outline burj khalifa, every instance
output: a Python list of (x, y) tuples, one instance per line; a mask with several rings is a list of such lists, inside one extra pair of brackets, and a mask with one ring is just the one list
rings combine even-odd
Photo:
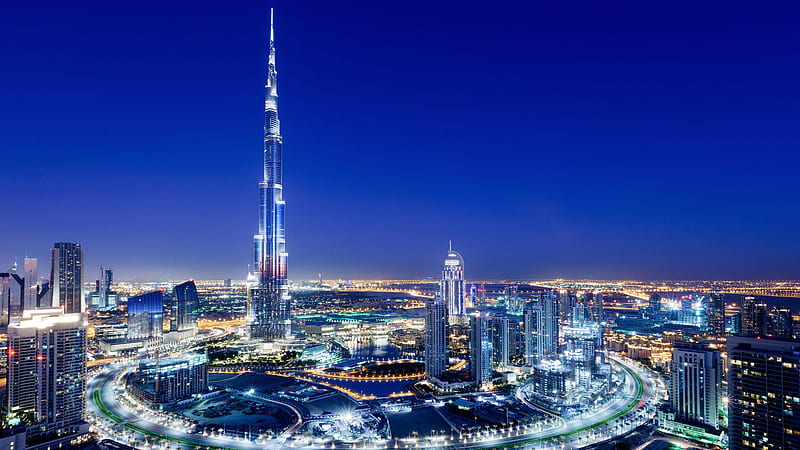
[(276, 56), (274, 41), (273, 13), (270, 9), (269, 54), (266, 85), (265, 106), (263, 181), (259, 183), (260, 202), (259, 207), (259, 224), (258, 233), (254, 237), (254, 271), (251, 275), (246, 322), (247, 336), (252, 339), (269, 340), (287, 338), (291, 336), (291, 322), (290, 299), (287, 281), (287, 254), (285, 246), (284, 203), (282, 193), (282, 140), (278, 115), (278, 106)]

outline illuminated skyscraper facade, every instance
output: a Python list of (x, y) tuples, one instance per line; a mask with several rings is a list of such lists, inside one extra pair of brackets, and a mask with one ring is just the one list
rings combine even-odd
[(707, 299), (707, 328), (710, 335), (717, 337), (725, 336), (725, 321), (724, 294), (717, 292), (711, 292)]
[(62, 243), (55, 243), (52, 252), (52, 261), (50, 278), (52, 297), (52, 307), (64, 307), (65, 313), (80, 313), (84, 312), (83, 293), (83, 251), (78, 243)]
[(438, 297), (427, 301), (425, 311), (425, 347), (424, 352), (425, 374), (427, 379), (436, 378), (440, 378), (447, 368), (447, 343), (448, 333), (446, 304)]
[(670, 373), (670, 403), (675, 412), (677, 421), (684, 423), (696, 425), (706, 425), (715, 428), (719, 428), (719, 411), (721, 396), (721, 384), (722, 372), (720, 352), (702, 344), (683, 342), (676, 342), (674, 347)]
[(259, 210), (259, 226), (258, 233), (255, 237), (254, 279), (249, 291), (246, 323), (248, 336), (252, 339), (277, 339), (291, 337), (291, 319), (290, 300), (287, 281), (287, 261), (288, 255), (285, 247), (284, 202), (282, 194), (282, 140), (278, 115), (278, 104), (276, 58), (274, 39), (272, 9), (270, 15), (270, 28), (268, 70), (266, 85), (265, 107), (263, 180), (259, 184), (260, 197)]
[(793, 340), (731, 336), (727, 339), (729, 408), (729, 450), (770, 449), (800, 449), (800, 354), (800, 343)]
[(470, 361), (471, 373), (477, 387), (482, 390), (491, 388), (492, 379), (493, 341), (492, 324), (491, 319), (486, 311), (478, 311), (470, 315), (470, 338), (469, 342), (470, 350)]
[(23, 307), (24, 310), (34, 309), (38, 306), (37, 297), (38, 258), (34, 258), (24, 257), (24, 267), (25, 289)]
[[(28, 428), (29, 439), (45, 439), (73, 435), (89, 428), (84, 422), (87, 361), (86, 351), (87, 347), (86, 325), (81, 314), (65, 314), (58, 308), (25, 310), (19, 323), (8, 327), (8, 398), (7, 411), (10, 416), (19, 418), (31, 425), (38, 425)], [(60, 448), (54, 444), (51, 448)]]
[(194, 281), (191, 280), (173, 287), (173, 297), (171, 331), (192, 331), (196, 332), (198, 327), (199, 299)]
[(447, 307), (449, 323), (454, 324), (466, 322), (465, 286), (464, 279), (464, 260), (460, 253), (452, 249), (452, 242), (444, 262), (440, 287), (441, 296)]
[(129, 297), (128, 302), (128, 339), (148, 339), (154, 337), (161, 336), (163, 329), (163, 294), (161, 290), (148, 293), (136, 296)]

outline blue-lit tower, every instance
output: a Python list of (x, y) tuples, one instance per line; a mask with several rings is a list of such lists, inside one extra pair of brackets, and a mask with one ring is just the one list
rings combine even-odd
[(287, 281), (287, 253), (285, 247), (284, 203), (282, 196), (282, 140), (278, 115), (277, 75), (274, 39), (273, 14), (270, 9), (270, 26), (268, 70), (265, 91), (264, 160), (263, 180), (259, 184), (260, 197), (259, 210), (259, 225), (258, 234), (254, 236), (255, 251), (254, 264), (254, 278), (249, 291), (247, 317), (246, 324), (248, 337), (255, 339), (277, 339), (290, 337), (291, 331), (290, 300)]

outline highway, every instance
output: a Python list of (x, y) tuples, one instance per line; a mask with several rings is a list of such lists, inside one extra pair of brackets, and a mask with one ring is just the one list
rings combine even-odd
[[(624, 377), (621, 392), (595, 410), (565, 419), (560, 418), (551, 425), (535, 424), (449, 437), (443, 436), (385, 440), (358, 444), (359, 448), (446, 448), (469, 449), (498, 447), (552, 448), (557, 446), (563, 448), (580, 447), (621, 435), (650, 420), (655, 413), (655, 405), (660, 399), (660, 388), (648, 370), (634, 362), (618, 357), (610, 357), (611, 361)], [(296, 421), (276, 439), (258, 443), (235, 438), (194, 434), (180, 427), (172, 428), (154, 418), (147, 419), (129, 411), (119, 403), (111, 380), (124, 369), (116, 365), (115, 370), (109, 368), (88, 385), (90, 414), (103, 418), (98, 425), (107, 426), (113, 424), (114, 431), (124, 428), (130, 437), (128, 442), (150, 439), (171, 441), (173, 446), (188, 448), (201, 447), (219, 449), (251, 449), (271, 447), (304, 446), (312, 445), (321, 448), (333, 448), (331, 441), (322, 446), (314, 442), (292, 441), (290, 436), (302, 426), (304, 418), (301, 412), (291, 405), (274, 399), (251, 394), (260, 400), (279, 404), (291, 410), (297, 417)], [(344, 448), (352, 448), (352, 444), (341, 444)]]

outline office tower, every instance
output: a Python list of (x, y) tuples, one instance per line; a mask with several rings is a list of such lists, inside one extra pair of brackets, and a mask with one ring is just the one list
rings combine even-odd
[(8, 273), (9, 286), (8, 301), (9, 323), (18, 323), (21, 318), (24, 309), (25, 287), (25, 281), (24, 276), (20, 276), (17, 271), (17, 263), (15, 262)]
[(526, 306), (523, 313), (524, 333), (524, 361), (525, 365), (531, 367), (535, 365), (538, 360), (538, 347), (537, 349), (538, 339), (537, 337), (538, 333), (539, 319), (542, 315), (542, 305), (532, 302)]
[(725, 336), (725, 321), (724, 294), (717, 292), (711, 292), (707, 299), (707, 326), (709, 334), (716, 337), (720, 337)]
[(600, 292), (589, 292), (584, 295), (584, 302), (589, 310), (589, 321), (600, 323), (604, 320), (603, 314), (602, 295)]
[(800, 449), (800, 371), (800, 342), (789, 340), (732, 336), (727, 339), (728, 360), (729, 422), (729, 450), (759, 449)]
[(33, 258), (25, 257), (23, 266), (24, 270), (25, 288), (24, 300), (23, 305), (23, 309), (27, 310), (36, 308), (38, 306), (37, 297), (37, 292), (38, 262), (37, 258)]
[(763, 301), (759, 301), (755, 296), (745, 296), (742, 301), (741, 308), (741, 335), (764, 336), (769, 335), (769, 330), (767, 306)]
[(8, 414), (37, 427), (28, 427), (29, 439), (47, 440), (51, 437), (73, 435), (88, 429), (84, 421), (86, 380), (87, 344), (86, 325), (81, 314), (64, 314), (60, 308), (25, 310), (19, 324), (10, 325), (8, 329)]
[(160, 358), (147, 360), (139, 362), (137, 371), (129, 377), (128, 387), (133, 394), (140, 399), (155, 404), (165, 404), (188, 398), (194, 395), (208, 392), (208, 384), (207, 357), (202, 354), (191, 354), (178, 358)]
[(192, 331), (196, 332), (198, 327), (199, 300), (194, 280), (190, 280), (174, 287), (172, 297), (173, 301), (171, 331)]
[(650, 295), (649, 301), (649, 305), (652, 309), (656, 313), (661, 311), (661, 297), (658, 293), (654, 293)]
[(707, 345), (683, 342), (675, 342), (674, 347), (670, 375), (670, 399), (671, 405), (675, 412), (677, 421), (682, 423), (709, 426), (715, 428), (719, 428), (719, 415), (722, 369), (721, 364), (720, 351), (711, 349)]
[(95, 283), (95, 291), (89, 294), (88, 299), (88, 304), (90, 308), (103, 311), (115, 308), (117, 301), (117, 294), (112, 290), (113, 276), (113, 271), (110, 269), (104, 269), (101, 265), (99, 277)]
[(448, 309), (448, 319), (450, 324), (464, 323), (466, 314), (464, 272), (464, 263), (463, 258), (459, 252), (453, 250), (451, 241), (442, 271), (442, 276), (440, 284), (440, 294)]
[(63, 307), (66, 313), (82, 313), (84, 309), (82, 286), (83, 282), (83, 251), (78, 243), (55, 243), (52, 250), (51, 271), (50, 279), (52, 295), (52, 307)]
[(574, 292), (566, 291), (562, 291), (554, 294), (558, 296), (559, 304), (558, 302), (559, 318), (559, 322), (566, 325), (572, 322), (572, 317), (573, 309), (577, 301), (577, 294)]
[(506, 316), (500, 315), (493, 315), (491, 319), (492, 337), (493, 361), (494, 367), (504, 367), (510, 365), (511, 346), (512, 348), (510, 322)]
[(0, 332), (5, 332), (6, 328), (9, 323), (9, 316), (11, 281), (10, 273), (4, 272), (0, 274)]
[(484, 311), (477, 311), (469, 317), (470, 333), (469, 347), (470, 349), (470, 361), (471, 373), (477, 387), (481, 390), (486, 390), (491, 388), (492, 379), (493, 357), (493, 339), (492, 320), (488, 313)]
[(794, 333), (794, 321), (791, 314), (791, 310), (789, 308), (781, 307), (774, 307), (772, 313), (772, 317), (770, 322), (772, 325), (772, 329), (770, 335), (777, 337), (793, 338)]
[(160, 290), (128, 298), (128, 339), (146, 339), (161, 336), (163, 329), (163, 292)]
[(258, 234), (254, 236), (255, 252), (254, 264), (256, 281), (249, 290), (246, 322), (247, 336), (252, 339), (276, 339), (291, 337), (291, 312), (289, 291), (287, 281), (287, 259), (284, 216), (285, 203), (282, 197), (282, 140), (278, 115), (277, 73), (272, 10), (270, 10), (270, 26), (268, 71), (265, 89), (264, 161), (263, 180), (259, 184), (260, 197)]
[(559, 326), (559, 309), (558, 294), (552, 290), (548, 290), (542, 297), (542, 314), (540, 317), (540, 323), (538, 336), (539, 342), (537, 346), (540, 358), (553, 358), (557, 356), (558, 352)]
[(543, 359), (554, 358), (558, 355), (559, 320), (559, 297), (554, 291), (550, 290), (542, 294), (537, 301), (529, 303), (524, 312), (523, 316), (525, 331), (525, 365), (532, 366)]
[(425, 363), (425, 373), (427, 379), (440, 378), (447, 368), (447, 339), (448, 335), (447, 316), (447, 306), (441, 298), (437, 298), (430, 300), (426, 303), (425, 318), (425, 347), (424, 351)]

